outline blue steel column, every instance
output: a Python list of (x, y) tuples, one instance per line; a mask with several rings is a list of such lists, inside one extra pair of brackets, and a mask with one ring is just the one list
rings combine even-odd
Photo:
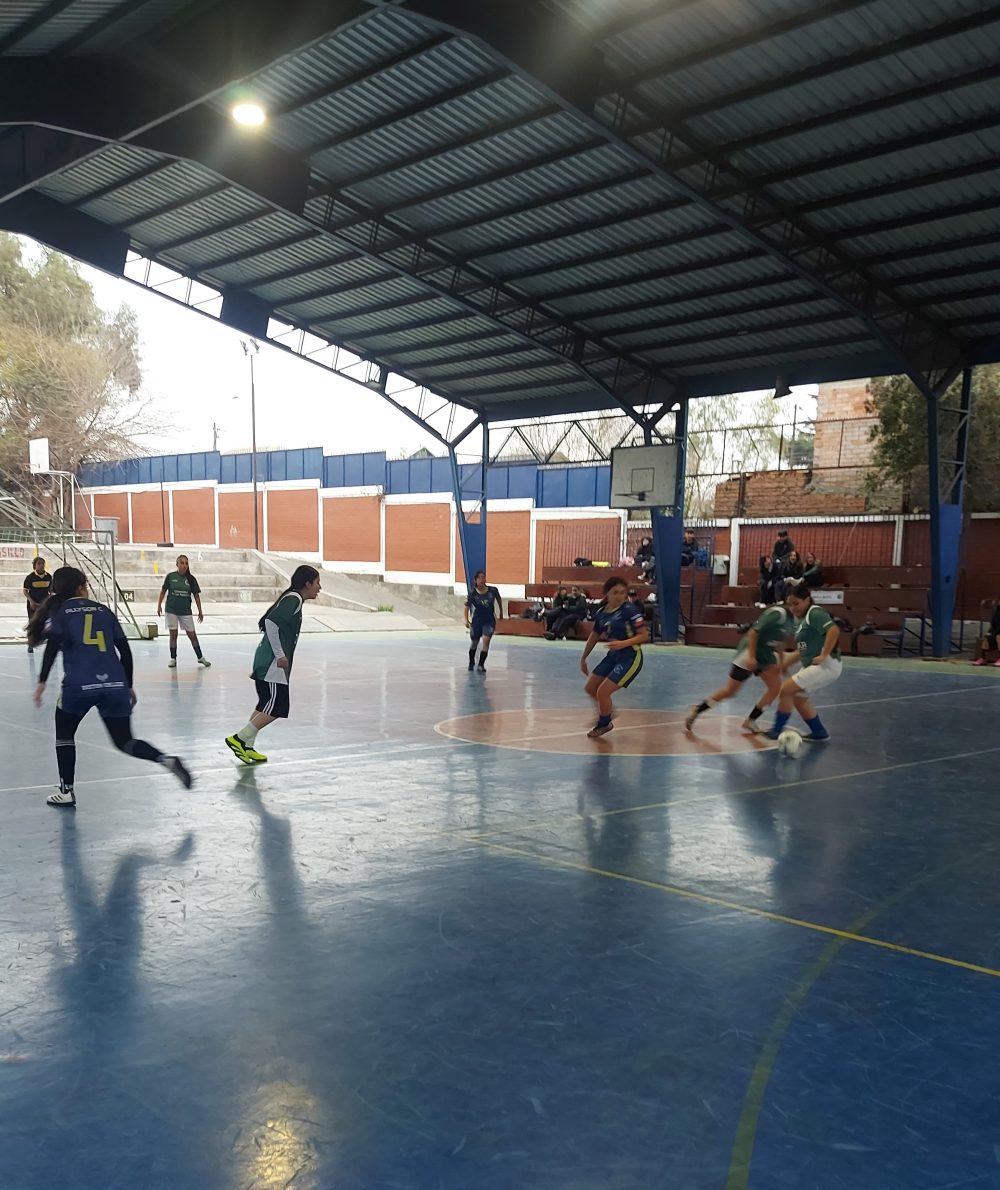
[(458, 532), (468, 591), (474, 584), (474, 576), (477, 571), (486, 569), (487, 524), (487, 475), (489, 460), (489, 422), (484, 419), (482, 427), (483, 443), (480, 477), (480, 516), (478, 524), (468, 522), (462, 506), (463, 487), (454, 444), (448, 446), (452, 477), (454, 498), (456, 503)]
[(666, 641), (677, 641), (679, 637), (681, 614), (680, 581), (683, 534), (686, 445), (688, 405), (684, 398), (675, 416), (675, 433), (677, 460), (673, 515), (664, 515), (660, 509), (652, 509), (652, 533), (657, 579), (657, 593), (662, 638)]
[(965, 473), (968, 437), (967, 428), (971, 407), (972, 368), (964, 368), (962, 375), (960, 422), (956, 443), (956, 457), (952, 464), (955, 469), (947, 484), (942, 485), (942, 463), (940, 452), (939, 402), (945, 392), (925, 392), (927, 409), (932, 583), (931, 594), (932, 652), (935, 657), (950, 656), (957, 581), (962, 535)]

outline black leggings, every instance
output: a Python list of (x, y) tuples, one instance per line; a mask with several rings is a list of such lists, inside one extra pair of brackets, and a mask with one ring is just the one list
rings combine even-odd
[[(58, 707), (55, 712), (57, 766), (61, 782), (70, 787), (75, 783), (76, 751), (75, 736), (83, 717), (72, 714)], [(112, 741), (119, 750), (138, 759), (159, 762), (165, 754), (145, 741), (135, 739), (132, 734), (130, 717), (115, 717), (101, 719)]]

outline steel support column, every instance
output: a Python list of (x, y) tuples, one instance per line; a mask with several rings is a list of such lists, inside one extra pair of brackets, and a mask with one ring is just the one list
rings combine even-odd
[[(681, 619), (681, 560), (683, 535), (685, 470), (688, 403), (683, 399), (675, 415), (675, 439), (677, 451), (677, 465), (673, 508), (669, 514), (658, 508), (651, 510), (652, 535), (657, 577), (657, 600), (659, 611), (661, 637), (664, 641), (675, 642), (679, 639)], [(651, 444), (651, 426), (647, 431), (647, 444)]]
[(486, 569), (487, 537), (487, 477), (489, 461), (489, 422), (485, 416), (482, 420), (483, 440), (481, 462), (478, 470), (479, 478), (479, 518), (478, 523), (469, 520), (463, 507), (463, 488), (461, 470), (457, 460), (456, 447), (459, 441), (467, 435), (463, 434), (453, 442), (448, 442), (448, 450), (456, 508), (459, 543), (462, 555), (467, 591), (473, 590), (475, 572)]
[(962, 373), (961, 395), (953, 459), (941, 460), (940, 401), (948, 385), (943, 383), (936, 389), (925, 389), (924, 394), (927, 405), (932, 586), (931, 591), (932, 654), (937, 658), (950, 656), (962, 536), (969, 419), (971, 410), (972, 368), (967, 366)]

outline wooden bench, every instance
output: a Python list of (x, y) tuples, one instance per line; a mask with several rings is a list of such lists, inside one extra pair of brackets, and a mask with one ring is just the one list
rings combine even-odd
[[(545, 621), (504, 617), (497, 620), (496, 635), (526, 636), (543, 637), (546, 630)], [(577, 623), (574, 630), (576, 639), (582, 641), (587, 639), (593, 629), (593, 621), (585, 620)]]

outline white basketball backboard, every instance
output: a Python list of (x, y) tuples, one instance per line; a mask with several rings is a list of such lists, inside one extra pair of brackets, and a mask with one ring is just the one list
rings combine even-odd
[(50, 469), (49, 439), (45, 438), (29, 440), (29, 467), (32, 474), (47, 473)]
[(677, 447), (672, 442), (648, 446), (621, 447), (613, 450), (611, 457), (611, 484), (610, 507), (629, 509), (659, 507), (668, 512), (674, 507), (676, 496), (675, 487), (677, 463)]

